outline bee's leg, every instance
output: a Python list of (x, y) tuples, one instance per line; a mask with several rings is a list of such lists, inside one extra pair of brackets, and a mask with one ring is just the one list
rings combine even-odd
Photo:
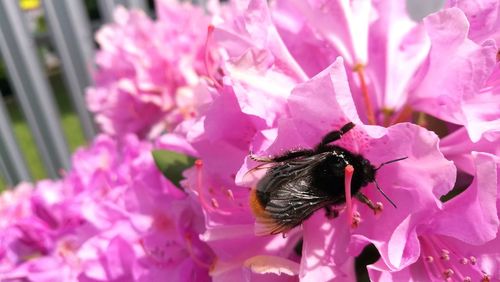
[(365, 204), (373, 210), (375, 214), (382, 212), (383, 208), (383, 207), (382, 203), (378, 202), (374, 204), (369, 198), (362, 193), (360, 192), (359, 191), (356, 195), (356, 198), (360, 201)]
[(285, 161), (299, 157), (308, 156), (314, 155), (314, 151), (310, 149), (301, 149), (303, 150), (290, 151), (282, 155), (276, 156), (266, 157), (262, 157), (254, 155), (250, 152), (250, 158), (256, 161), (261, 162), (281, 162)]
[(339, 215), (339, 211), (336, 209), (334, 209), (330, 206), (326, 206), (325, 208), (324, 206), (325, 212), (325, 216), (329, 219), (334, 219), (338, 217)]
[(351, 129), (354, 128), (355, 124), (351, 122), (345, 124), (340, 130), (332, 131), (325, 135), (320, 143), (317, 147), (319, 148), (337, 140), (338, 140)]

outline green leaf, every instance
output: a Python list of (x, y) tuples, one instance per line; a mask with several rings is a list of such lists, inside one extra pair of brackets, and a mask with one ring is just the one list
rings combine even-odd
[(180, 189), (183, 190), (180, 186), (179, 182), (183, 179), (182, 172), (193, 165), (195, 160), (194, 158), (173, 151), (163, 150), (153, 150), (152, 153), (155, 163), (157, 167), (167, 179), (168, 179)]

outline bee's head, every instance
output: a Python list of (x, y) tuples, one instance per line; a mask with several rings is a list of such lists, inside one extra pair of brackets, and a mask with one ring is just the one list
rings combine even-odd
[(376, 168), (366, 159), (360, 156), (359, 158), (360, 158), (359, 162), (361, 166), (361, 170), (362, 174), (360, 179), (362, 179), (362, 185), (360, 186), (364, 186), (370, 183), (375, 181), (376, 172)]

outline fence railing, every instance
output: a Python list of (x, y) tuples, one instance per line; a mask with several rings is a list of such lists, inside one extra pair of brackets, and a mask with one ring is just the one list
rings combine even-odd
[[(70, 165), (70, 153), (61, 125), (59, 113), (54, 100), (54, 94), (38, 55), (35, 40), (17, 0), (0, 1), (0, 45), (1, 57), (6, 67), (11, 87), (29, 126), (48, 177), (57, 178), (60, 169), (68, 169)], [(85, 88), (92, 83), (91, 74), (94, 46), (91, 24), (83, 0), (67, 1), (43, 0), (42, 4), (51, 42), (55, 47), (61, 62), (63, 76), (71, 97), (74, 109), (78, 116), (86, 139), (89, 140), (97, 133), (90, 114), (86, 109), (84, 99)], [(10, 118), (4, 102), (0, 94), (0, 174), (10, 187), (24, 180), (28, 181), (32, 179), (13, 131)], [(137, 8), (149, 11), (148, 0), (97, 0), (97, 6), (103, 22), (111, 21), (114, 8), (119, 5), (131, 8)]]

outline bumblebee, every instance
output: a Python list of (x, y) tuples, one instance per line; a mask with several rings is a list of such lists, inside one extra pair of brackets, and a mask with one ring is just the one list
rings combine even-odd
[(337, 130), (328, 133), (314, 149), (305, 149), (289, 151), (281, 155), (268, 158), (264, 158), (251, 155), (250, 157), (256, 161), (271, 164), (266, 173), (251, 192), (250, 199), (250, 205), (256, 217), (258, 226), (256, 233), (260, 235), (283, 233), (299, 225), (316, 211), (325, 207), (330, 215), (332, 207), (341, 205), (346, 202), (346, 196), (344, 184), (345, 174), (345, 168), (349, 165), (354, 168), (351, 184), (351, 195), (367, 205), (375, 211), (380, 208), (365, 196), (360, 189), (370, 183), (375, 182), (377, 188), (391, 204), (395, 205), (380, 188), (376, 182), (376, 173), (383, 165), (405, 159), (406, 157), (397, 159), (383, 163), (377, 168), (361, 155), (353, 153), (348, 150), (330, 143), (338, 140), (355, 126), (351, 121)]

